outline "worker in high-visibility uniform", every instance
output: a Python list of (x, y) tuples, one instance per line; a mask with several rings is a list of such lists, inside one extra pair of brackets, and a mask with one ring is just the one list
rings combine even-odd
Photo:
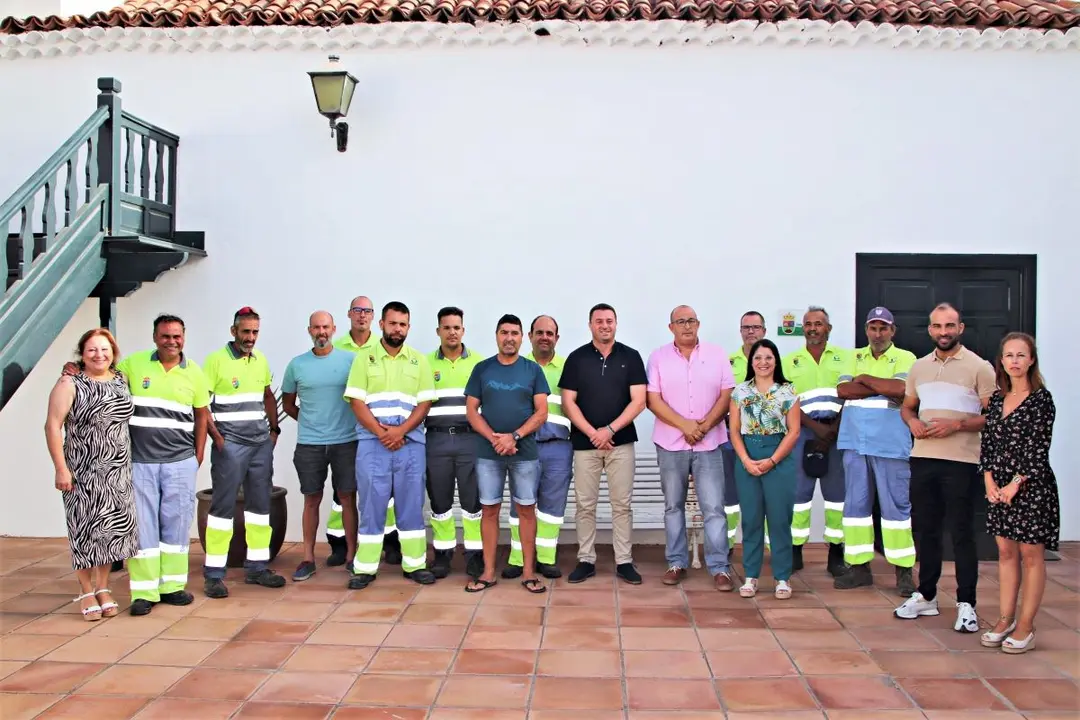
[(410, 311), (402, 302), (393, 301), (383, 306), (380, 322), (382, 337), (375, 349), (360, 352), (353, 362), (344, 395), (357, 419), (358, 446), (356, 464), (358, 509), (360, 521), (357, 548), (348, 588), (364, 589), (376, 579), (384, 539), (387, 507), (392, 493), (395, 499), (395, 512), (401, 545), (403, 576), (420, 584), (433, 584), (437, 578), (426, 567), (426, 534), (424, 514), (426, 455), (423, 422), (435, 398), (432, 372), (425, 356), (405, 343), (410, 325)]
[(816, 480), (820, 478), (825, 510), (825, 538), (829, 545), (828, 570), (835, 578), (844, 571), (843, 542), (843, 507), (845, 490), (843, 460), (836, 446), (842, 408), (836, 389), (840, 379), (850, 373), (851, 352), (828, 343), (832, 327), (827, 313), (822, 307), (810, 306), (803, 318), (804, 347), (785, 356), (782, 360), (783, 372), (799, 394), (802, 428), (794, 453), (797, 475), (796, 496), (792, 523), (793, 571), (803, 568), (802, 547), (810, 536), (811, 510)]
[(477, 444), (475, 435), (466, 418), (465, 387), (475, 365), (484, 358), (480, 354), (467, 348), (463, 342), (463, 311), (456, 307), (444, 307), (437, 313), (439, 348), (428, 356), (433, 378), (436, 397), (426, 418), (427, 488), (430, 504), (434, 554), (432, 571), (436, 578), (448, 577), (457, 541), (457, 533), (453, 510), (454, 493), (456, 485), (462, 515), (463, 544), (468, 576), (478, 577), (484, 570), (480, 529), (482, 515), (476, 471)]
[[(533, 320), (528, 334), (533, 351), (524, 356), (540, 365), (551, 391), (547, 398), (548, 414), (546, 421), (537, 432), (537, 438), (540, 473), (536, 511), (536, 550), (535, 571), (544, 577), (552, 579), (561, 577), (562, 573), (557, 564), (557, 547), (573, 473), (573, 449), (569, 439), (571, 423), (562, 413), (559, 383), (565, 358), (555, 353), (559, 336), (557, 322), (551, 316), (541, 315)], [(511, 503), (510, 518), (511, 549), (508, 562), (502, 573), (503, 578), (514, 579), (523, 575), (523, 557), (516, 503)]]
[[(333, 344), (337, 348), (349, 351), (355, 354), (374, 349), (378, 346), (379, 338), (373, 335), (371, 329), (374, 313), (372, 301), (366, 296), (357, 296), (352, 300), (348, 314), (350, 321), (350, 330), (335, 340)], [(327, 560), (327, 566), (343, 566), (347, 560), (347, 551), (341, 501), (335, 490), (326, 527), (327, 539), (331, 549), (331, 554)], [(384, 560), (388, 565), (401, 565), (401, 551), (394, 514), (394, 500), (392, 494), (387, 511), (384, 544)]]
[(224, 581), (228, 553), (233, 533), (235, 506), (239, 490), (243, 487), (246, 543), (245, 583), (277, 588), (284, 586), (286, 580), (269, 569), (271, 532), (270, 517), (274, 449), (279, 433), (276, 398), (271, 388), (272, 376), (266, 357), (254, 349), (260, 326), (259, 315), (247, 305), (235, 313), (231, 330), (233, 340), (204, 361), (204, 373), (211, 395), (209, 433), (213, 441), (211, 456), (212, 497), (207, 521), (205, 539), (204, 591), (209, 598), (226, 598), (229, 593)]
[(905, 380), (916, 359), (913, 353), (898, 348), (892, 343), (896, 330), (894, 316), (886, 307), (876, 307), (869, 312), (865, 327), (869, 345), (855, 352), (852, 372), (842, 377), (836, 392), (845, 403), (837, 445), (844, 459), (846, 493), (844, 503), (843, 523), (846, 571), (834, 580), (835, 589), (848, 589), (873, 585), (870, 564), (874, 556), (873, 508), (875, 491), (880, 504), (882, 543), (885, 557), (895, 568), (897, 593), (908, 598), (915, 592), (912, 569), (916, 558), (911, 522), (909, 459), (912, 447), (911, 433), (901, 417), (900, 408), (905, 395)]

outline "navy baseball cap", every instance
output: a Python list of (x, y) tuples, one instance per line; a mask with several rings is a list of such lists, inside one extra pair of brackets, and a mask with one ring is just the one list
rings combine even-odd
[(895, 324), (893, 315), (886, 307), (876, 307), (869, 312), (865, 323), (869, 323), (873, 321), (880, 321), (891, 325)]

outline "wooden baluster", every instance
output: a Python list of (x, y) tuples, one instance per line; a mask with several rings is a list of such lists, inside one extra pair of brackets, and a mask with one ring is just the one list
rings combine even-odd
[(75, 161), (78, 156), (78, 150), (65, 162), (66, 178), (64, 194), (64, 227), (70, 226), (75, 203), (77, 203), (78, 192), (77, 188), (75, 166)]
[(154, 198), (156, 202), (162, 203), (164, 196), (164, 184), (165, 180), (164, 167), (165, 148), (161, 141), (156, 141), (154, 145), (156, 156), (156, 166), (154, 184), (155, 189)]
[(141, 135), (141, 157), (140, 180), (140, 196), (147, 199), (152, 198), (150, 184), (150, 150), (151, 138), (147, 135)]
[(56, 232), (56, 220), (55, 199), (53, 186), (56, 180), (55, 175), (44, 183), (44, 204), (41, 217), (43, 231), (40, 238), (35, 240), (34, 253), (34, 258), (38, 257), (47, 249), (52, 246)]
[(125, 133), (127, 150), (124, 165), (124, 191), (129, 194), (134, 194), (134, 146), (135, 148), (134, 131), (130, 128), (126, 128)]
[(23, 206), (21, 212), (19, 260), (20, 264), (18, 275), (19, 280), (24, 278), (30, 267), (32, 260), (33, 240), (32, 215), (33, 217), (34, 200), (32, 195)]
[(167, 204), (175, 214), (176, 202), (177, 163), (177, 145), (168, 144), (168, 181)]
[(84, 202), (89, 202), (91, 192), (96, 189), (99, 182), (98, 177), (97, 143), (95, 138), (91, 137), (88, 141), (87, 148), (87, 154), (85, 172), (85, 197)]

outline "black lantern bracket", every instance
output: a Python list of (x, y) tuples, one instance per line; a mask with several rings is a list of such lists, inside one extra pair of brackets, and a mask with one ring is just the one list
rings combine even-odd
[(349, 126), (343, 119), (347, 116), (358, 80), (340, 65), (340, 56), (330, 55), (328, 59), (328, 66), (324, 70), (308, 72), (319, 113), (329, 120), (331, 137), (335, 137), (338, 151), (345, 152), (347, 148)]

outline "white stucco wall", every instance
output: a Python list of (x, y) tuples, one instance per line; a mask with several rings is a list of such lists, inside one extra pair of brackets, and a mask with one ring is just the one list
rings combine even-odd
[[(206, 230), (209, 255), (120, 301), (119, 341), (129, 351), (150, 345), (151, 321), (160, 312), (180, 313), (189, 323), (188, 351), (199, 360), (226, 340), (232, 311), (248, 303), (263, 313), (261, 346), (279, 378), (288, 360), (307, 347), (306, 320), (312, 309), (329, 308), (344, 329), (349, 298), (363, 292), (380, 304), (400, 298), (414, 310), (413, 345), (432, 350), (437, 307), (454, 303), (466, 309), (467, 341), (490, 353), (495, 318), (512, 311), (527, 321), (542, 311), (560, 320), (564, 353), (587, 340), (586, 309), (601, 300), (619, 309), (619, 338), (646, 353), (669, 338), (666, 315), (675, 304), (691, 303), (703, 318), (702, 336), (734, 349), (740, 313), (751, 306), (765, 312), (772, 327), (778, 310), (821, 303), (833, 314), (835, 343), (852, 344), (855, 252), (1038, 253), (1038, 330), (1044, 370), (1059, 400), (1054, 459), (1061, 489), (1064, 539), (1080, 540), (1080, 493), (1066, 443), (1080, 431), (1080, 410), (1068, 399), (1073, 360), (1080, 353), (1071, 290), (1079, 257), (1075, 207), (1080, 191), (1080, 149), (1072, 138), (1080, 111), (1080, 54), (1068, 53), (829, 47), (546, 48), (532, 47), (356, 50), (342, 61), (361, 80), (352, 108), (350, 150), (340, 155), (314, 105), (306, 70), (322, 65), (326, 52), (113, 53), (0, 62), (3, 144), (0, 195), (8, 195), (93, 110), (97, 76), (121, 78), (128, 110), (181, 136), (179, 191), (182, 229)], [(87, 304), (0, 417), (3, 452), (0, 534), (62, 535), (65, 525), (41, 431), (48, 389), (79, 333), (96, 324), (96, 302)], [(295, 426), (289, 421), (279, 445), (276, 482), (290, 488), (290, 539), (299, 539), (301, 502), (291, 461)], [(646, 413), (637, 426), (647, 443), (652, 420)]]

